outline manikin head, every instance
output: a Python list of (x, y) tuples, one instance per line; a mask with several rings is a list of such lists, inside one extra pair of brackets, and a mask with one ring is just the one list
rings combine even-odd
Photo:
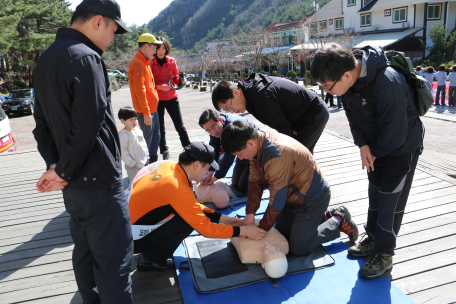
[(288, 269), (288, 264), (286, 256), (282, 250), (278, 246), (271, 244), (267, 244), (264, 248), (264, 261), (262, 265), (267, 275), (272, 278), (279, 278), (285, 275)]

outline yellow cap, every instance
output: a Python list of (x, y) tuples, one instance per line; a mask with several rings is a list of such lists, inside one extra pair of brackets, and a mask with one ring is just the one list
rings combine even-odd
[(139, 37), (138, 42), (144, 42), (152, 44), (162, 44), (163, 42), (156, 39), (152, 34), (148, 33), (144, 33)]

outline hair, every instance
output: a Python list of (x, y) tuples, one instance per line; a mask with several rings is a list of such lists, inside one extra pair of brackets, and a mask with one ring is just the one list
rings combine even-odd
[[(190, 155), (185, 151), (184, 151), (179, 155), (178, 162), (180, 164), (186, 166), (188, 166), (197, 161), (199, 161), (199, 160), (194, 157)], [(205, 165), (206, 166), (207, 163), (203, 161), (200, 161), (200, 162), (204, 168)]]
[(235, 121), (224, 128), (221, 138), (222, 138), (222, 146), (224, 151), (232, 154), (240, 151), (246, 148), (248, 139), (249, 140), (258, 138), (258, 134), (256, 130), (251, 123), (244, 121), (238, 120), (240, 121)]
[(452, 69), (453, 72), (456, 72), (456, 65), (453, 65), (451, 69)]
[(416, 71), (421, 71), (422, 68), (421, 65), (419, 65), (416, 67)]
[(218, 83), (213, 90), (212, 97), (212, 102), (215, 108), (219, 111), (223, 110), (222, 109), (218, 104), (219, 102), (223, 104), (225, 104), (230, 99), (234, 97), (232, 90), (234, 89), (238, 89), (239, 88), (238, 84), (224, 80)]
[(335, 43), (333, 43), (318, 50), (315, 55), (312, 62), (310, 71), (312, 78), (316, 81), (324, 82), (329, 81), (338, 81), (342, 77), (345, 72), (354, 70), (356, 67), (355, 57), (351, 51), (343, 46)]
[(219, 115), (217, 112), (211, 109), (208, 109), (204, 111), (203, 112), (200, 116), (198, 124), (203, 128), (203, 125), (207, 123), (210, 119), (212, 119), (216, 122), (218, 121), (220, 116)]
[(434, 73), (435, 71), (433, 67), (431, 66), (427, 68), (427, 73)]
[[(171, 49), (171, 47), (168, 41), (163, 37), (157, 37), (158, 42), (159, 41), (162, 41), (165, 48), (165, 56), (166, 56), (170, 53)], [(161, 46), (162, 45), (157, 45), (157, 48), (160, 48)], [(155, 54), (155, 58), (157, 56), (156, 52)]]
[(446, 66), (443, 64), (439, 66), (438, 70), (441, 71), (445, 71), (446, 70)]
[(120, 109), (118, 113), (118, 118), (120, 119), (127, 120), (133, 117), (138, 117), (137, 111), (132, 108), (133, 107), (127, 106), (120, 108)]
[[(86, 10), (82, 10), (78, 11), (76, 10), (71, 17), (70, 26), (76, 23), (80, 25), (84, 24), (90, 20), (94, 17), (99, 15), (101, 14), (94, 13)], [(106, 28), (113, 20), (110, 18), (106, 17), (102, 16), (105, 22)]]

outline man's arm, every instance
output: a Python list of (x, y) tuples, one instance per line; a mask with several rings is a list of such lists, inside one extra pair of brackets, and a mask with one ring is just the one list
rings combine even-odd
[[(210, 138), (209, 145), (213, 147), (214, 149), (214, 160), (218, 163), (220, 156), (221, 151), (221, 147), (220, 138), (218, 138), (214, 136), (210, 136)], [(209, 171), (215, 171), (215, 169), (211, 167), (210, 167)]]
[(222, 160), (220, 164), (220, 167), (213, 176), (218, 179), (225, 177), (228, 171), (233, 164), (234, 161), (236, 157), (233, 154), (225, 152)]
[(35, 99), (34, 112), (34, 117), (36, 125), (35, 129), (33, 131), (34, 136), (37, 143), (37, 147), (40, 154), (43, 158), (46, 164), (47, 169), (53, 164), (57, 163), (59, 159), (58, 152), (55, 143), (51, 134), (50, 129), (43, 112), (38, 95)]
[[(260, 203), (264, 188), (265, 185), (261, 179), (258, 172), (256, 167), (257, 161), (250, 161), (250, 176), (247, 199), (246, 207), (246, 219), (251, 219), (256, 212), (260, 206)], [(250, 224), (250, 222), (246, 220), (246, 224)]]
[(377, 108), (378, 119), (377, 118), (380, 129), (380, 135), (369, 145), (373, 156), (378, 158), (385, 157), (395, 150), (402, 146), (406, 140), (408, 132), (407, 102), (410, 97), (407, 84), (403, 83), (393, 82), (378, 90), (378, 93), (374, 95), (374, 102)]
[(270, 195), (270, 201), (259, 227), (267, 231), (269, 231), (276, 221), (278, 216), (285, 206), (288, 193), (288, 189), (293, 171), (293, 161), (291, 156), (287, 155), (286, 151), (283, 151), (282, 156), (269, 161), (265, 166), (265, 173), (269, 185)]
[(55, 171), (63, 180), (68, 180), (73, 176), (78, 173), (86, 160), (94, 145), (96, 138), (105, 118), (107, 105), (106, 94), (106, 85), (103, 67), (100, 59), (94, 56), (87, 56), (76, 61), (67, 67), (66, 77), (67, 89), (72, 95), (73, 102), (70, 111), (71, 120), (67, 122), (70, 126), (70, 131), (64, 139), (63, 147)]
[(145, 116), (151, 114), (150, 109), (147, 100), (147, 95), (145, 83), (145, 77), (144, 73), (145, 73), (143, 66), (139, 63), (135, 62), (130, 65), (131, 73), (130, 89), (135, 96), (138, 101), (143, 115)]

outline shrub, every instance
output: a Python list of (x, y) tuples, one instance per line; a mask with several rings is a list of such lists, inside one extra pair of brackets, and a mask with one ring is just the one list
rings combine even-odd
[(239, 78), (238, 73), (233, 73), (233, 77), (236, 78), (238, 78), (238, 76)]
[(242, 72), (242, 77), (246, 77), (246, 73), (244, 72)]
[(306, 78), (308, 79), (312, 79), (312, 77), (310, 71), (307, 71), (306, 74)]
[(21, 89), (28, 88), (27, 82), (26, 84), (24, 81), (16, 81), (14, 84)]
[(271, 75), (274, 76), (278, 76), (278, 71), (275, 70), (271, 72)]
[(295, 78), (297, 77), (297, 73), (295, 71), (291, 70), (287, 72), (287, 77), (291, 78)]
[(261, 74), (267, 75), (267, 72), (265, 71), (260, 71)]

